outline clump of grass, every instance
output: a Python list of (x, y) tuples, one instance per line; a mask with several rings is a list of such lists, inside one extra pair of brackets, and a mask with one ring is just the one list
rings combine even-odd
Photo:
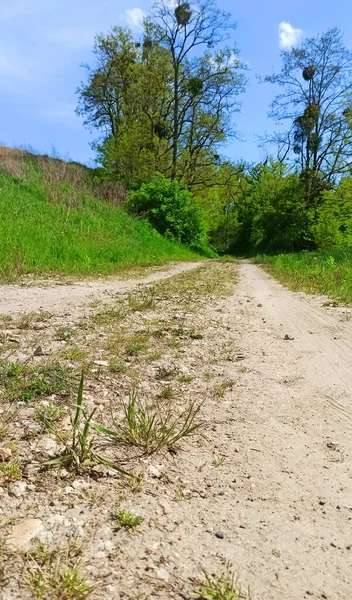
[(0, 389), (3, 388), (4, 397), (11, 401), (19, 400), (27, 402), (35, 399), (70, 390), (76, 378), (74, 372), (69, 367), (63, 366), (57, 363), (40, 367), (32, 367), (25, 364), (4, 362), (0, 366)]
[[(84, 378), (82, 374), (78, 391), (75, 415), (70, 417), (71, 425), (71, 432), (68, 440), (56, 431), (54, 427), (50, 425), (48, 427), (56, 436), (63, 445), (64, 449), (58, 456), (51, 460), (45, 462), (42, 466), (51, 467), (64, 468), (78, 472), (87, 467), (91, 467), (98, 464), (102, 464), (124, 475), (130, 476), (130, 474), (97, 453), (94, 438), (90, 435), (90, 431), (92, 424), (92, 420), (97, 408), (95, 408), (87, 415), (83, 409), (83, 392)], [(98, 425), (95, 425), (96, 430), (101, 430)]]
[(194, 592), (196, 595), (197, 600), (251, 600), (250, 592), (244, 592), (241, 587), (238, 579), (232, 571), (231, 573), (230, 565), (227, 565), (226, 571), (216, 574), (211, 574), (204, 570), (204, 579), (199, 582), (197, 587)]
[(198, 419), (201, 405), (193, 401), (189, 402), (185, 409), (178, 410), (168, 404), (162, 407), (158, 402), (152, 407), (138, 397), (134, 390), (124, 405), (124, 421), (118, 424), (114, 423), (115, 430), (107, 429), (101, 426), (93, 425), (97, 430), (111, 436), (118, 441), (140, 447), (148, 455), (152, 454), (163, 448), (172, 448), (182, 439), (198, 433), (205, 424)]
[(135, 530), (138, 525), (142, 523), (143, 519), (142, 517), (129, 512), (130, 511), (120, 510), (115, 513), (114, 517), (117, 527), (119, 528), (123, 527), (129, 529)]
[(43, 322), (47, 322), (53, 315), (48, 312), (41, 312), (39, 313), (29, 313), (21, 315), (16, 323), (16, 327), (19, 329), (26, 330), (31, 329), (38, 323)]
[(86, 578), (82, 575), (80, 565), (75, 552), (70, 548), (50, 551), (41, 543), (37, 550), (27, 555), (27, 564), (24, 574), (24, 581), (33, 596), (37, 600), (83, 600), (89, 596), (93, 591), (93, 587), (87, 583)]
[(154, 287), (150, 288), (146, 288), (139, 290), (135, 291), (128, 296), (128, 304), (131, 310), (136, 311), (141, 311), (153, 309), (155, 306), (155, 288)]
[(156, 378), (160, 380), (166, 380), (171, 379), (178, 376), (179, 372), (180, 372), (179, 368), (175, 365), (171, 365), (164, 367), (166, 366), (159, 367), (156, 374)]
[(57, 328), (56, 329), (54, 335), (54, 339), (58, 341), (68, 341), (71, 339), (72, 333), (70, 329), (62, 326)]
[(253, 260), (260, 264), (281, 283), (293, 290), (301, 290), (310, 294), (325, 294), (338, 301), (352, 303), (352, 248), (333, 248), (326, 251), (305, 252), (282, 254), (271, 256), (259, 256)]
[(22, 478), (22, 471), (21, 466), (19, 462), (15, 460), (12, 461), (0, 462), (0, 481), (3, 480), (6, 482), (14, 481)]
[(190, 375), (189, 375), (182, 373), (179, 378), (180, 381), (182, 382), (189, 383), (193, 381), (193, 377)]
[(214, 387), (214, 396), (217, 398), (224, 398), (226, 391), (231, 390), (232, 390), (234, 385), (235, 385), (235, 381), (230, 379), (226, 380), (219, 384)]
[(61, 357), (67, 360), (76, 361), (80, 361), (85, 359), (88, 357), (88, 353), (77, 346), (74, 345), (66, 349), (60, 353)]
[(53, 405), (51, 401), (46, 405), (40, 405), (36, 406), (35, 411), (34, 417), (41, 426), (42, 432), (48, 431), (52, 431), (56, 422), (63, 416), (66, 414), (66, 411), (57, 406)]
[(175, 397), (175, 393), (172, 387), (168, 386), (164, 388), (163, 388), (159, 394), (158, 397), (161, 399), (172, 399)]
[(105, 305), (104, 309), (95, 314), (90, 317), (91, 322), (98, 325), (105, 325), (111, 323), (115, 323), (121, 321), (126, 315), (126, 311), (122, 305), (113, 306), (109, 305)]
[(224, 456), (216, 455), (214, 453), (213, 460), (213, 465), (217, 468), (223, 465), (225, 461), (225, 457)]

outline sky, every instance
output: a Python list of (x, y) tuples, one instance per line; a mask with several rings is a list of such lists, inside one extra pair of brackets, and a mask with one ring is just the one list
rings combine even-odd
[[(28, 146), (45, 153), (54, 150), (62, 156), (93, 165), (94, 153), (89, 144), (98, 136), (87, 131), (75, 113), (78, 98), (75, 91), (85, 76), (81, 63), (94, 64), (92, 52), (94, 37), (97, 33), (107, 33), (113, 25), (129, 26), (138, 36), (141, 19), (150, 6), (150, 0), (0, 0), (0, 144), (12, 146)], [(242, 139), (232, 141), (222, 151), (232, 159), (256, 162), (265, 159), (266, 151), (258, 147), (258, 136), (273, 130), (274, 125), (267, 117), (268, 107), (275, 94), (273, 85), (258, 83), (258, 77), (280, 70), (280, 53), (282, 49), (288, 49), (305, 37), (314, 36), (336, 26), (342, 30), (346, 47), (352, 49), (352, 0), (336, 0), (332, 3), (325, 0), (217, 0), (219, 8), (230, 11), (238, 24), (232, 40), (240, 50), (240, 58), (248, 67), (248, 80), (247, 91), (241, 98), (243, 104), (241, 114), (236, 114), (234, 120)]]

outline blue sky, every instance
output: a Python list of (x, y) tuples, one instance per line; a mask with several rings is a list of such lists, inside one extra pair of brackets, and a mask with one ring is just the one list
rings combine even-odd
[[(95, 34), (108, 31), (112, 25), (128, 25), (137, 32), (139, 19), (151, 4), (147, 0), (0, 0), (0, 143), (8, 145), (30, 145), (37, 150), (48, 152), (53, 145), (61, 155), (68, 155), (73, 159), (88, 163), (95, 157), (89, 145), (94, 138), (84, 127), (75, 114), (77, 99), (75, 91), (84, 74), (79, 64), (92, 62), (92, 48)], [(243, 113), (236, 116), (236, 122), (244, 140), (232, 142), (224, 151), (230, 158), (257, 161), (265, 156), (264, 151), (257, 148), (256, 135), (274, 127), (267, 117), (268, 106), (274, 95), (274, 89), (268, 84), (258, 84), (255, 76), (269, 74), (280, 67), (280, 47), (288, 47), (302, 36), (313, 36), (335, 26), (343, 31), (346, 46), (352, 49), (352, 0), (336, 0), (332, 3), (322, 0), (248, 0), (242, 1), (218, 0), (219, 7), (231, 11), (238, 24), (234, 39), (241, 52), (240, 58), (249, 65), (249, 86), (243, 98)]]

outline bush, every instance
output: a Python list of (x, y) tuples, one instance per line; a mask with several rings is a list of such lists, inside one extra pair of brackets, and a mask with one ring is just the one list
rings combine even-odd
[(312, 229), (314, 239), (318, 247), (323, 249), (335, 246), (343, 246), (352, 247), (352, 178), (346, 178), (341, 180), (340, 184), (335, 191), (327, 191), (322, 194), (322, 203), (317, 212), (317, 220)]
[(195, 203), (191, 192), (181, 186), (178, 181), (165, 178), (162, 174), (156, 173), (150, 182), (142, 185), (139, 190), (131, 193), (127, 205), (130, 211), (137, 215), (146, 217), (157, 231), (166, 237), (189, 245), (204, 245), (206, 241), (205, 228), (200, 210)]

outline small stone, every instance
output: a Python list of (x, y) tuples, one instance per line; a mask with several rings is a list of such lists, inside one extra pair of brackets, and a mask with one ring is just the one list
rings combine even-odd
[(4, 462), (9, 459), (12, 455), (12, 452), (10, 448), (2, 448), (1, 446), (0, 451), (0, 459), (3, 463)]
[(347, 545), (346, 548), (347, 550), (351, 550), (352, 549), (352, 545)]
[(157, 577), (161, 580), (165, 582), (169, 582), (170, 578), (170, 575), (167, 570), (162, 567), (160, 567), (155, 570), (155, 572)]
[(107, 367), (109, 366), (109, 362), (108, 361), (100, 360), (97, 360), (93, 361), (93, 365), (94, 364), (98, 366)]
[(219, 539), (224, 539), (224, 533), (220, 531), (215, 533), (215, 537), (217, 537)]
[(322, 506), (323, 506), (327, 503), (326, 502), (321, 500), (320, 502), (319, 500), (319, 505)]
[(8, 490), (9, 494), (17, 498), (21, 498), (25, 493), (27, 488), (27, 486), (26, 482), (22, 481), (18, 481), (9, 485)]
[(161, 508), (164, 515), (166, 515), (170, 514), (171, 510), (171, 506), (170, 505), (166, 500), (162, 498), (159, 502), (159, 504)]
[(262, 307), (263, 306), (262, 303), (258, 303), (257, 306), (258, 307)]
[(41, 520), (32, 518), (27, 518), (29, 519), (24, 519), (15, 525), (13, 527), (10, 535), (7, 540), (7, 545), (13, 549), (19, 551), (26, 551), (30, 549), (32, 539), (38, 537), (43, 531), (43, 524)]
[(284, 339), (285, 340), (289, 340), (291, 341), (295, 339), (287, 334), (285, 334)]
[(40, 450), (42, 451), (50, 457), (54, 457), (57, 453), (57, 443), (51, 438), (47, 436), (41, 439), (39, 445)]
[(148, 468), (148, 474), (153, 478), (160, 479), (162, 475), (160, 469), (153, 465), (149, 465)]
[(43, 346), (39, 346), (35, 349), (34, 354), (34, 356), (43, 356), (44, 354), (42, 347)]

